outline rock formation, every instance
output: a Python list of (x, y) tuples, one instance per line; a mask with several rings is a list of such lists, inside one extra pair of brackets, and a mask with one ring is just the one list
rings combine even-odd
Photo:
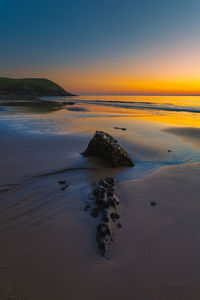
[(66, 91), (61, 87), (57, 84), (53, 82), (50, 80), (43, 78), (31, 78), (15, 79), (0, 77), (0, 95), (9, 96), (16, 96), (14, 97), (21, 96), (54, 96), (74, 96), (74, 95)]
[(93, 137), (90, 141), (87, 148), (83, 153), (84, 156), (94, 156), (99, 157), (104, 159), (114, 167), (125, 166), (133, 167), (134, 166), (134, 162), (132, 158), (129, 155), (119, 144), (112, 136), (102, 131), (96, 131), (95, 135)]
[(120, 217), (117, 211), (117, 205), (119, 204), (119, 200), (115, 194), (115, 185), (116, 181), (112, 178), (105, 178), (93, 184), (93, 190), (91, 195), (84, 209), (90, 211), (90, 215), (98, 219), (98, 223), (96, 229), (96, 239), (100, 250), (102, 255), (105, 256), (110, 244), (113, 239), (113, 229), (115, 225), (118, 229), (122, 227), (120, 223), (117, 222)]

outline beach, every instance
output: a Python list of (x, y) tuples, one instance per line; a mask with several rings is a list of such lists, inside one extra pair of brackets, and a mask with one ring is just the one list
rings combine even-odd
[[(4, 105), (0, 107), (0, 136), (1, 140), (0, 157), (0, 299), (29, 299), (46, 300), (61, 299), (78, 300), (82, 299), (155, 300), (199, 299), (200, 291), (199, 282), (200, 220), (199, 189), (200, 171), (200, 128), (198, 99), (192, 98), (194, 104), (189, 106), (189, 100), (177, 96), (178, 100), (168, 98), (163, 102), (155, 97), (130, 97), (125, 99), (119, 96), (103, 97), (84, 96), (72, 98), (63, 97), (42, 99), (59, 103), (72, 100), (75, 104), (49, 105), (45, 111), (45, 105), (40, 109), (34, 106), (21, 104), (16, 106)], [(95, 231), (97, 222), (85, 208), (92, 183), (106, 177), (116, 178), (116, 193), (120, 200), (118, 209), (122, 228), (114, 230), (114, 239), (108, 251), (108, 257), (102, 257), (96, 242)], [(97, 129), (114, 136), (135, 161), (135, 166), (131, 168), (124, 167), (114, 168), (101, 159), (93, 157), (85, 157), (81, 154), (85, 149)], [(58, 181), (64, 181), (68, 184), (64, 190)]]

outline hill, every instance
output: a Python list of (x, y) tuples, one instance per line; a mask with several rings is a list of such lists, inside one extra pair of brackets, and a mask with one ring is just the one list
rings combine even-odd
[(52, 81), (47, 79), (39, 78), (33, 78), (13, 79), (1, 77), (0, 78), (0, 95), (9, 96), (74, 96), (74, 95), (66, 91), (61, 87)]

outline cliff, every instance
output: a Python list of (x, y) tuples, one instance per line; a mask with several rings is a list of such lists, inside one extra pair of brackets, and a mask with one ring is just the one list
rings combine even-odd
[(55, 83), (50, 80), (46, 79), (38, 78), (32, 78), (16, 79), (4, 78), (0, 77), (0, 95), (9, 96), (74, 96), (74, 95), (66, 91), (61, 87)]

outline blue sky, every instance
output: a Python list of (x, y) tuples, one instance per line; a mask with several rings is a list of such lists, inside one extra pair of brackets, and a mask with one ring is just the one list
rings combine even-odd
[(76, 70), (83, 69), (88, 66), (94, 69), (96, 64), (104, 66), (104, 71), (108, 60), (110, 63), (107, 72), (112, 70), (112, 61), (123, 61), (127, 57), (131, 57), (131, 60), (135, 60), (143, 54), (166, 50), (175, 49), (180, 45), (187, 43), (199, 44), (200, 30), (200, 0), (182, 1), (176, 0), (172, 1), (144, 0), (137, 1), (123, 0), (83, 1), (79, 0), (67, 1), (59, 0), (55, 1), (49, 0), (0, 0), (0, 31), (1, 41), (0, 60), (1, 76), (22, 77), (29, 77), (34, 74), (45, 75), (56, 78), (57, 69), (62, 68), (63, 74)]

